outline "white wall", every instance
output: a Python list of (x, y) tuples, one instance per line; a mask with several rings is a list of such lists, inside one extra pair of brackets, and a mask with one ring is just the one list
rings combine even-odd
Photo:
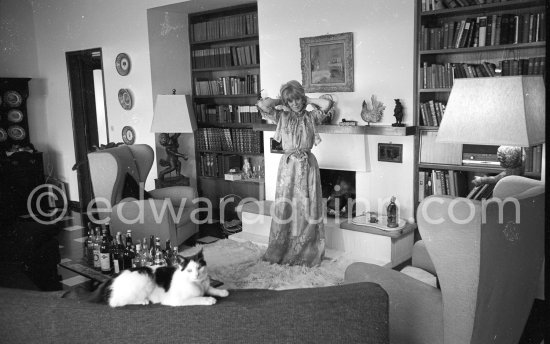
[[(389, 124), (395, 121), (393, 115), (394, 99), (400, 99), (405, 109), (404, 123), (412, 124), (413, 109), (414, 47), (414, 2), (409, 0), (347, 0), (343, 4), (328, 0), (308, 1), (280, 0), (258, 0), (259, 13), (261, 78), (264, 97), (276, 97), (281, 84), (292, 79), (301, 81), (300, 53), (299, 38), (346, 32), (352, 32), (354, 43), (354, 68), (355, 92), (334, 93), (340, 113), (338, 121), (342, 118), (357, 120), (363, 125), (360, 115), (362, 101), (374, 94), (387, 106), (381, 123)], [(383, 200), (395, 195), (400, 203), (401, 217), (408, 218), (413, 215), (413, 180), (414, 137), (369, 136), (366, 143), (370, 154), (368, 163), (371, 171), (359, 173), (356, 183), (357, 191), (366, 197), (374, 210), (387, 204)], [(377, 145), (381, 143), (403, 143), (403, 164), (377, 162)], [(274, 199), (277, 165), (279, 156), (266, 152), (266, 198)], [(268, 143), (272, 133), (267, 132), (264, 136), (264, 143)], [(353, 147), (342, 147), (353, 151)], [(312, 94), (308, 96), (318, 96), (321, 94)]]

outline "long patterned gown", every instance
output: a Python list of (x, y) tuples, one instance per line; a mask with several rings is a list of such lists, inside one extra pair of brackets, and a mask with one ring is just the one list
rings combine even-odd
[(282, 143), (284, 153), (279, 163), (274, 206), (270, 231), (269, 244), (263, 259), (268, 262), (281, 264), (314, 266), (319, 264), (323, 258), (325, 249), (325, 234), (323, 220), (324, 211), (323, 207), (319, 168), (316, 158), (310, 151), (314, 144), (318, 144), (321, 140), (315, 128), (316, 124), (320, 123), (326, 115), (322, 110), (304, 111), (298, 113), (272, 109), (269, 113), (261, 111), (263, 117), (277, 122), (277, 127), (274, 139)]

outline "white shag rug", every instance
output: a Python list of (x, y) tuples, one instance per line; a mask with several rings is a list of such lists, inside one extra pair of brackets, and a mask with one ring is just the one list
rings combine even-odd
[(248, 242), (244, 243), (226, 239), (214, 243), (195, 247), (181, 253), (187, 256), (202, 246), (210, 277), (223, 282), (223, 288), (232, 289), (275, 289), (279, 290), (337, 285), (343, 283), (345, 268), (353, 262), (343, 256), (324, 259), (320, 266), (314, 267), (294, 266), (271, 264), (261, 260), (266, 248)]

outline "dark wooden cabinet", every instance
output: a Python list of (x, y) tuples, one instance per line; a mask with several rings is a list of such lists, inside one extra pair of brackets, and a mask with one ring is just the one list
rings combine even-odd
[(38, 186), (44, 183), (44, 177), (42, 153), (17, 152), (8, 157), (0, 157), (0, 219), (7, 219), (28, 213), (27, 206), (27, 200), (33, 189)]

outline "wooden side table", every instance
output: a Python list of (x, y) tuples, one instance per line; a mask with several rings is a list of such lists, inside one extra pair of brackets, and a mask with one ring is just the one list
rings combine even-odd
[(157, 189), (172, 186), (189, 186), (190, 184), (189, 178), (182, 175), (178, 176), (172, 177), (165, 177), (164, 180), (156, 179), (155, 180), (155, 188)]

